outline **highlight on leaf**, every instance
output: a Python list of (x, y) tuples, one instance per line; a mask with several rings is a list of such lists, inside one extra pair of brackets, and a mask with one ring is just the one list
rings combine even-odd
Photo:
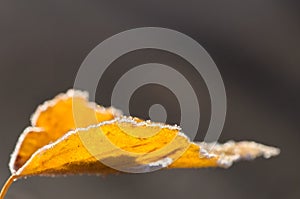
[[(71, 90), (65, 94), (61, 94), (40, 106), (32, 117), (32, 127), (26, 128), (20, 137), (10, 162), (10, 167), (12, 175), (4, 186), (0, 194), (0, 199), (3, 199), (6, 192), (11, 183), (16, 179), (24, 177), (37, 175), (52, 176), (74, 174), (90, 174), (103, 175), (126, 172), (142, 173), (152, 171), (157, 169), (190, 168), (220, 167), (227, 168), (234, 162), (243, 159), (249, 160), (261, 156), (268, 158), (279, 154), (279, 149), (252, 142), (236, 142), (230, 141), (224, 144), (193, 142), (181, 131), (180, 127), (153, 122), (131, 117), (121, 116), (121, 112), (113, 108), (106, 109), (87, 101), (87, 93)], [(73, 104), (75, 103), (82, 116), (78, 127), (78, 122), (74, 123)], [(94, 112), (97, 119), (97, 123), (87, 116)]]
[(80, 122), (80, 126), (74, 122), (73, 109), (73, 105), (82, 112), (82, 119), (86, 115), (95, 114), (98, 122), (109, 120), (121, 115), (120, 111), (111, 107), (106, 109), (94, 103), (88, 101), (88, 94), (85, 92), (70, 90), (65, 93), (57, 95), (54, 99), (47, 101), (40, 105), (31, 117), (31, 126), (26, 128), (19, 138), (18, 142), (10, 162), (10, 169), (12, 173), (19, 169), (32, 155), (38, 149), (50, 143), (55, 141), (69, 131), (75, 129), (75, 127), (85, 127), (94, 123), (94, 121), (85, 120)]

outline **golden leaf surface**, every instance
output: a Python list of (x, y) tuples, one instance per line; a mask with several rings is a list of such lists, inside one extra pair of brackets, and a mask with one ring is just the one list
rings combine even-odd
[[(0, 199), (2, 199), (10, 185), (15, 179), (28, 176), (41, 175), (51, 176), (73, 174), (95, 174), (100, 175), (123, 172), (132, 172), (136, 173), (147, 172), (163, 168), (182, 168), (229, 167), (234, 162), (243, 159), (251, 159), (261, 156), (268, 158), (279, 154), (279, 149), (251, 142), (230, 142), (222, 144), (195, 143), (182, 133), (180, 127), (162, 124), (130, 117), (120, 116), (119, 112), (113, 108), (105, 109), (87, 102), (87, 97), (80, 92), (72, 90), (55, 98), (39, 107), (32, 118), (32, 127), (28, 127), (23, 133), (20, 138), (10, 163), (12, 176), (7, 182), (1, 192)], [(75, 102), (84, 117), (80, 117), (80, 121), (75, 124), (72, 109)], [(97, 123), (88, 117), (96, 112)]]
[(38, 149), (50, 143), (55, 141), (69, 131), (75, 129), (75, 127), (86, 127), (96, 122), (93, 120), (84, 120), (80, 122), (80, 124), (75, 125), (75, 122), (73, 112), (73, 107), (76, 107), (82, 114), (82, 118), (89, 118), (83, 116), (88, 115), (95, 114), (96, 118), (98, 122), (110, 120), (120, 115), (120, 111), (113, 108), (106, 109), (103, 107), (87, 101), (88, 97), (87, 93), (73, 90), (70, 90), (65, 93), (59, 94), (53, 99), (46, 102), (39, 106), (31, 118), (31, 127), (27, 127), (23, 132), (20, 137), (10, 162), (10, 168), (11, 172), (14, 172), (20, 168), (31, 156)]

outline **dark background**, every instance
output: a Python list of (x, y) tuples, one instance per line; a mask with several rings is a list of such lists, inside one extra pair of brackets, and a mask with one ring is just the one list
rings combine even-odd
[[(238, 140), (253, 140), (282, 148), (280, 156), (269, 160), (259, 159), (252, 162), (241, 162), (226, 170), (222, 169), (176, 170), (160, 171), (144, 174), (129, 174), (103, 177), (87, 176), (78, 176), (54, 178), (34, 177), (16, 182), (9, 191), (7, 199), (20, 198), (24, 199), (33, 198), (129, 198), (300, 198), (299, 126), (300, 70), (300, 7), (296, 1), (262, 1), (258, 0), (240, 1), (139, 1), (8, 1), (1, 0), (0, 5), (0, 124), (1, 128), (0, 151), (0, 185), (9, 175), (7, 164), (19, 135), (25, 127), (29, 125), (29, 118), (38, 104), (73, 86), (76, 73), (86, 55), (100, 42), (115, 34), (128, 29), (147, 26), (156, 26), (174, 29), (188, 35), (196, 40), (208, 51), (220, 70), (226, 87), (228, 102), (228, 111), (224, 129), (220, 138), (221, 142), (231, 139)], [(105, 100), (105, 95), (99, 94), (98, 99)], [(202, 113), (206, 119), (209, 113)]]

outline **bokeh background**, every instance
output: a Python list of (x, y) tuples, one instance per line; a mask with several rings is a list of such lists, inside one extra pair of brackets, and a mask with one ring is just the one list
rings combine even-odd
[[(253, 140), (282, 148), (280, 156), (269, 160), (259, 159), (252, 162), (241, 162), (228, 169), (200, 169), (159, 171), (145, 174), (129, 174), (103, 177), (89, 176), (77, 176), (53, 178), (35, 177), (17, 181), (11, 188), (6, 199), (69, 198), (192, 198), (300, 198), (300, 192), (299, 127), (300, 71), (300, 7), (297, 1), (281, 1), (261, 0), (241, 1), (236, 0), (226, 1), (176, 1), (172, 0), (158, 1), (113, 1), (32, 1), (2, 1), (0, 3), (0, 123), (1, 129), (0, 148), (0, 185), (9, 177), (8, 162), (18, 136), (29, 123), (29, 118), (38, 104), (73, 86), (77, 71), (86, 55), (100, 42), (115, 34), (128, 29), (147, 26), (156, 26), (174, 29), (188, 35), (200, 43), (209, 53), (217, 65), (223, 78), (227, 92), (228, 108), (225, 126), (219, 141), (233, 140)], [(173, 65), (180, 65), (178, 58), (158, 51), (146, 51), (126, 56), (119, 60), (116, 67), (124, 65), (129, 66), (141, 59), (160, 61)], [(203, 85), (203, 94), (201, 98), (203, 122), (202, 129), (195, 139), (202, 140), (201, 132), (207, 128), (209, 114), (209, 97)], [(102, 104), (108, 106), (107, 93), (110, 88), (108, 84), (97, 95), (97, 101)], [(143, 117), (143, 100), (134, 101), (131, 108)], [(151, 88), (147, 93), (155, 98), (161, 96), (160, 89)], [(115, 77), (113, 72), (108, 72), (107, 79)], [(177, 114), (171, 110), (170, 115)]]

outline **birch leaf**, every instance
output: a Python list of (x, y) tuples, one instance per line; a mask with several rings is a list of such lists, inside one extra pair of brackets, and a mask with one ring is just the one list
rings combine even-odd
[[(70, 91), (66, 94), (61, 95), (39, 107), (37, 111), (32, 118), (32, 127), (27, 128), (20, 138), (10, 164), (14, 168), (11, 168), (12, 175), (4, 186), (0, 194), (0, 199), (3, 199), (8, 188), (14, 180), (19, 178), (38, 175), (53, 176), (75, 174), (90, 174), (103, 175), (124, 172), (146, 172), (158, 169), (221, 167), (227, 168), (234, 162), (243, 159), (253, 159), (259, 156), (268, 158), (279, 154), (279, 149), (251, 142), (236, 142), (231, 141), (224, 144), (197, 143), (190, 141), (188, 137), (181, 131), (180, 127), (147, 121), (136, 118), (121, 116), (118, 111), (111, 109), (97, 108), (86, 101), (86, 97), (74, 91)], [(83, 128), (75, 128), (74, 121), (71, 104), (75, 102), (80, 104), (83, 115), (97, 110), (97, 119), (100, 123), (91, 122), (90, 117), (84, 117), (87, 121), (81, 120), (80, 124)], [(22, 160), (21, 164), (18, 159)]]

